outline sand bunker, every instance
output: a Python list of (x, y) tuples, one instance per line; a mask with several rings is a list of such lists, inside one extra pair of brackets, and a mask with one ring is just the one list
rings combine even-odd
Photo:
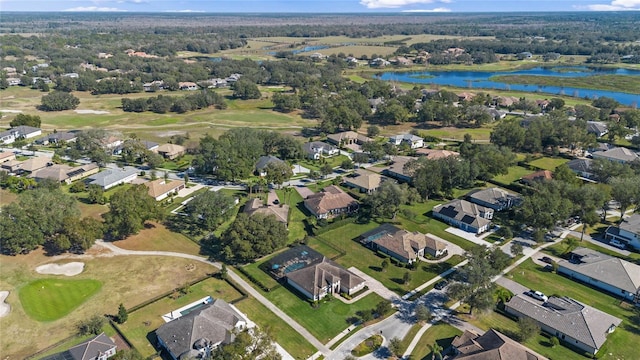
[(109, 111), (105, 111), (89, 110), (75, 110), (76, 113), (81, 114), (109, 114)]
[(0, 109), (0, 112), (3, 113), (21, 113), (24, 111), (20, 110), (16, 110), (4, 109)]
[(10, 305), (4, 302), (7, 297), (8, 297), (9, 293), (9, 291), (0, 291), (0, 318), (8, 315), (10, 311)]
[(70, 262), (72, 263), (60, 264), (56, 264), (54, 263), (42, 265), (37, 267), (36, 270), (39, 274), (62, 275), (69, 276), (74, 276), (79, 274), (83, 272), (84, 267), (84, 263), (80, 262)]

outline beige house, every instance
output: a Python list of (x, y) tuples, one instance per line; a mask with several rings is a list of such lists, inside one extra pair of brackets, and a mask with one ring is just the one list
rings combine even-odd
[(173, 180), (158, 179), (144, 183), (144, 184), (148, 189), (148, 194), (152, 197), (157, 201), (160, 201), (181, 190), (185, 188), (185, 182), (181, 180)]
[(95, 163), (94, 163), (73, 167), (63, 164), (57, 164), (43, 168), (33, 172), (30, 176), (38, 181), (46, 179), (49, 179), (70, 184), (74, 181), (81, 179), (99, 172), (99, 166)]
[(180, 145), (174, 144), (163, 144), (158, 147), (155, 151), (164, 157), (168, 159), (173, 160), (185, 154), (186, 152), (186, 148)]
[(383, 180), (383, 176), (379, 174), (360, 169), (358, 169), (351, 175), (347, 176), (344, 180), (344, 184), (348, 187), (358, 189), (360, 192), (370, 194), (377, 190), (381, 184)]
[(309, 196), (304, 201), (305, 206), (317, 219), (326, 219), (334, 217), (341, 214), (348, 214), (358, 211), (359, 205), (357, 201), (338, 187), (332, 185), (323, 189), (323, 191)]
[(11, 152), (0, 152), (0, 163), (2, 163), (16, 159), (15, 153)]

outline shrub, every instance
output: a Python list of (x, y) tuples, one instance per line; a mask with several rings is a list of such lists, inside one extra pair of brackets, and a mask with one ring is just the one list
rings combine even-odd
[(84, 336), (92, 334), (94, 335), (98, 335), (102, 332), (102, 328), (104, 324), (105, 320), (104, 318), (98, 315), (95, 315), (90, 318), (79, 322), (77, 325), (78, 334), (81, 336)]

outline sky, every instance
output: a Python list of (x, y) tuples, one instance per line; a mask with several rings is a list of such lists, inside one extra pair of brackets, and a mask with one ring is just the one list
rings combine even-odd
[(117, 0), (0, 0), (0, 20), (4, 11), (41, 11), (120, 12), (198, 12), (221, 13), (229, 12), (236, 13), (313, 13), (322, 12), (326, 13), (395, 12), (522, 12), (559, 11), (640, 11), (640, 0), (281, 0)]

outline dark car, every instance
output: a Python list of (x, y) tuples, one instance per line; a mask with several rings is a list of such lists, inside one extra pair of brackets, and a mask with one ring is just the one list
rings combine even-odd
[(443, 280), (435, 284), (434, 288), (437, 290), (441, 290), (445, 288), (447, 286), (448, 282), (445, 280)]
[(547, 256), (545, 256), (541, 258), (540, 257), (540, 261), (550, 264), (551, 264), (555, 261), (549, 257)]

